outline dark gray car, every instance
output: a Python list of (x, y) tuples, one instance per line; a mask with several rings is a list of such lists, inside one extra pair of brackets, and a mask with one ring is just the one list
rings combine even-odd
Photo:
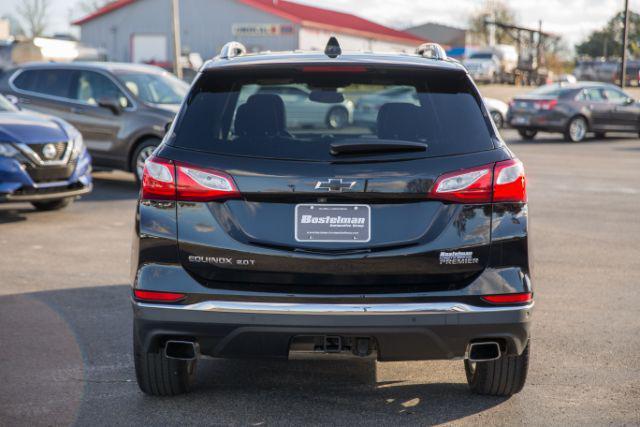
[(507, 120), (512, 127), (516, 128), (524, 139), (533, 139), (538, 131), (559, 132), (564, 134), (565, 140), (575, 142), (583, 141), (588, 132), (593, 132), (597, 138), (604, 138), (607, 132), (640, 132), (640, 104), (617, 87), (607, 83), (580, 82), (575, 84), (561, 85), (555, 84), (541, 87), (527, 95), (515, 98), (510, 104)]
[(96, 166), (135, 172), (137, 180), (141, 177), (144, 162), (159, 144), (165, 132), (165, 127), (173, 118), (188, 88), (187, 84), (160, 68), (141, 64), (107, 63), (96, 62), (92, 63), (33, 63), (9, 70), (0, 77), (0, 92), (6, 95), (13, 95), (23, 107), (62, 118), (75, 126), (82, 134)]

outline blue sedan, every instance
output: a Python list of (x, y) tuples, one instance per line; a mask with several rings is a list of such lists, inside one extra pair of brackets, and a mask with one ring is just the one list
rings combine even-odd
[(91, 159), (84, 145), (81, 134), (73, 127), (63, 120), (53, 117), (20, 110), (4, 97), (0, 95), (0, 202), (30, 202), (37, 210), (51, 210), (60, 209), (67, 206), (79, 196), (90, 192), (92, 188), (91, 167)]

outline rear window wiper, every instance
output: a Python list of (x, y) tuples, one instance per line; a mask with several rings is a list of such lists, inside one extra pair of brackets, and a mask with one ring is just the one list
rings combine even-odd
[(405, 141), (385, 140), (379, 140), (375, 141), (343, 141), (330, 144), (330, 153), (335, 156), (346, 154), (384, 153), (401, 152), (415, 152), (426, 151), (428, 145), (425, 143)]

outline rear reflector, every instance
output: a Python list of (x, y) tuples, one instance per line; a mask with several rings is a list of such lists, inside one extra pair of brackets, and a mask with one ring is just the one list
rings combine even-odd
[(134, 295), (136, 299), (144, 301), (167, 302), (176, 302), (183, 299), (187, 296), (182, 293), (162, 292), (139, 290), (134, 290)]
[(486, 301), (490, 303), (497, 304), (506, 304), (523, 303), (527, 303), (532, 301), (532, 293), (515, 293), (513, 294), (508, 294), (490, 295), (482, 296), (481, 298)]

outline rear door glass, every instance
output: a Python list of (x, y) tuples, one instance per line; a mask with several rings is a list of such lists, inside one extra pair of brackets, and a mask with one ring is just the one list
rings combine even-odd
[(354, 142), (407, 141), (425, 144), (427, 148), (421, 156), (436, 156), (467, 153), (493, 149), (493, 143), (489, 122), (483, 114), (478, 98), (464, 73), (401, 72), (386, 70), (371, 70), (367, 72), (305, 72), (301, 70), (279, 71), (254, 69), (250, 72), (213, 72), (202, 75), (195, 84), (179, 116), (169, 143), (178, 147), (215, 153), (274, 158), (324, 161), (334, 159), (329, 149), (333, 142)]

